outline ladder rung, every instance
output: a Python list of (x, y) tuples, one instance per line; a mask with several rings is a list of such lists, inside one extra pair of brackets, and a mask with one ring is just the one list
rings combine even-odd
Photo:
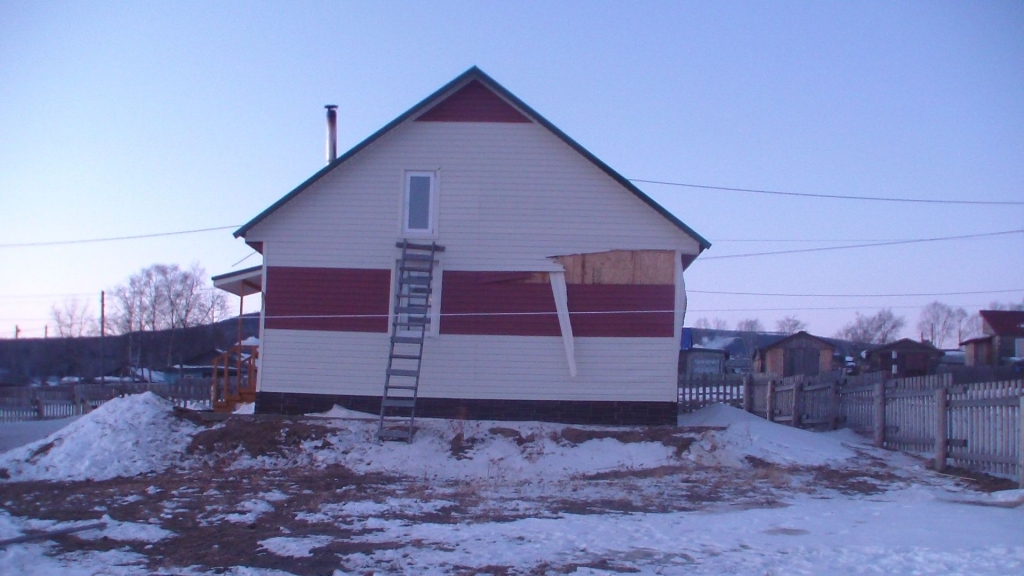
[(406, 327), (421, 328), (429, 324), (430, 320), (429, 318), (408, 318), (408, 321), (402, 322), (396, 322), (395, 325), (401, 327)]
[(382, 401), (383, 406), (387, 407), (410, 408), (414, 408), (416, 403), (414, 399), (404, 399), (388, 398), (384, 398)]
[(379, 439), (386, 440), (386, 439), (405, 440), (410, 439), (410, 432), (406, 430), (384, 429), (379, 431), (377, 435)]
[(390, 376), (413, 377), (419, 377), (419, 370), (392, 369), (388, 369), (386, 374)]
[(404, 248), (408, 250), (418, 250), (425, 251), (442, 252), (445, 250), (444, 246), (433, 244), (417, 244), (406, 241), (396, 242), (396, 246), (400, 248)]
[(390, 356), (392, 359), (411, 360), (421, 360), (422, 356), (415, 355), (393, 354)]
[(406, 254), (404, 259), (407, 261), (430, 261), (433, 259), (432, 256), (428, 255), (412, 253)]
[(392, 336), (392, 343), (403, 344), (422, 344), (424, 340), (422, 337), (398, 336)]
[(426, 315), (428, 312), (428, 308), (425, 306), (397, 306), (394, 311), (399, 314), (411, 314)]
[[(432, 265), (430, 262), (415, 260), (416, 261), (405, 262), (400, 266), (400, 270), (404, 272), (413, 272), (432, 273), (433, 269)], [(415, 266), (411, 266), (410, 264), (416, 264)]]
[(431, 278), (423, 277), (404, 277), (399, 279), (399, 284), (420, 285), (429, 286), (431, 282)]
[(416, 390), (418, 386), (412, 385), (405, 385), (389, 384), (385, 387), (388, 389), (409, 390)]

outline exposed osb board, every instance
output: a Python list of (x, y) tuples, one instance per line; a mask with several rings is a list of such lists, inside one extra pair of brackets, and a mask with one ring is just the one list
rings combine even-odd
[(559, 256), (553, 258), (565, 267), (566, 284), (621, 284), (666, 285), (674, 284), (674, 252), (654, 250), (614, 250), (605, 252)]

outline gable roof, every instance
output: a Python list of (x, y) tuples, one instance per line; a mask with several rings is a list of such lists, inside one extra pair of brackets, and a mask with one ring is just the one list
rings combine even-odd
[[(710, 242), (704, 238), (622, 176), (575, 141), (478, 68), (473, 66), (365, 139), (317, 172), (304, 182), (234, 232), (235, 237), (242, 237), (252, 228), (335, 168), (348, 160), (393, 129), (421, 112), (430, 109), (427, 114), (434, 115), (436, 108), (443, 106), (446, 100), (461, 93), (460, 98), (465, 98), (478, 107), (483, 106), (485, 111), (476, 113), (494, 112), (494, 102), (489, 100), (475, 88), (467, 95), (464, 90), (477, 83), (509, 102), (530, 119), (540, 124), (677, 227), (697, 241), (701, 251), (710, 248)], [(425, 119), (436, 121), (452, 121), (442, 111), (436, 111), (436, 117)], [(453, 94), (447, 94), (463, 83), (467, 84)], [(448, 97), (438, 102), (443, 95)]]
[(979, 313), (984, 321), (991, 327), (995, 334), (999, 336), (1011, 336), (1024, 337), (1024, 311), (1010, 311), (982, 310)]
[(895, 341), (880, 345), (867, 351), (869, 355), (877, 354), (892, 350), (914, 350), (923, 352), (934, 353), (938, 355), (942, 355), (942, 351), (929, 342), (919, 342), (908, 338), (904, 338)]

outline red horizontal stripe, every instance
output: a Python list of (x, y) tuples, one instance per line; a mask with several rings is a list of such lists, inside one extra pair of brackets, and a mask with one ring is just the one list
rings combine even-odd
[[(268, 267), (265, 288), (266, 328), (277, 329), (371, 332), (388, 332), (388, 315), (391, 287), (391, 271), (378, 269), (348, 269), (281, 267)], [(355, 316), (374, 315), (370, 318), (324, 318), (315, 316)]]
[[(561, 335), (551, 286), (547, 284), (535, 284), (496, 282), (489, 282), (495, 273), (444, 271), (443, 278), (441, 312), (441, 333), (446, 334), (557, 336)], [(483, 313), (497, 314), (506, 313), (530, 313), (543, 312), (548, 314), (533, 314), (504, 316), (492, 315), (472, 315)], [(471, 314), (467, 316), (446, 316), (449, 314)]]

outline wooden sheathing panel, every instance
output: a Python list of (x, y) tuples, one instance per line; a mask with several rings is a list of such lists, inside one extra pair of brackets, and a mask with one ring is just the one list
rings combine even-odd
[(644, 285), (674, 285), (674, 252), (665, 250), (613, 250), (603, 252), (557, 256), (553, 258), (565, 268), (566, 284), (592, 284), (615, 285), (629, 284)]

